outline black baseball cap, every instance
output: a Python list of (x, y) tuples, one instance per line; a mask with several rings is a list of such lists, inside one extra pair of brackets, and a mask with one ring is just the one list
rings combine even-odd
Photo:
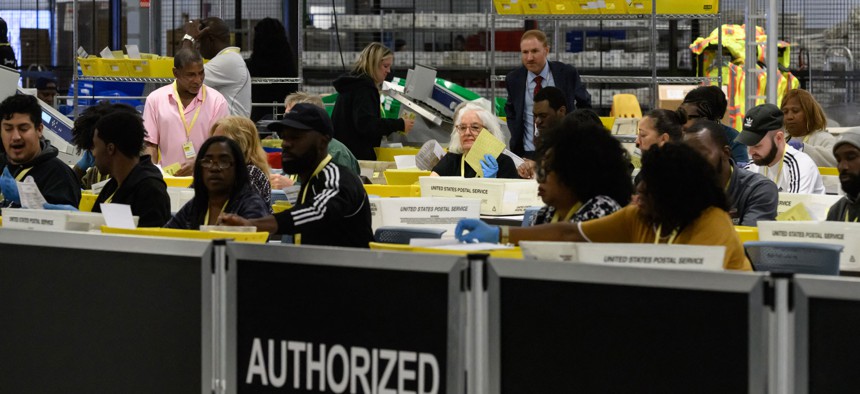
[(267, 129), (277, 132), (287, 128), (302, 130), (313, 130), (328, 136), (333, 136), (334, 132), (332, 122), (326, 110), (313, 104), (305, 103), (301, 103), (293, 106), (289, 112), (285, 113), (283, 119), (272, 123), (268, 124)]
[(780, 108), (773, 104), (762, 104), (751, 109), (747, 112), (743, 122), (743, 129), (740, 134), (736, 137), (736, 141), (748, 146), (753, 146), (758, 144), (767, 133), (774, 130), (778, 130), (783, 128), (783, 114)]

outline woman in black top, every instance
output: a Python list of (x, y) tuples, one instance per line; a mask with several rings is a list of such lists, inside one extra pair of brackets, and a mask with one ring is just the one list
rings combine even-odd
[[(505, 141), (497, 118), (487, 110), (475, 104), (467, 104), (456, 113), (454, 123), (454, 129), (451, 134), (448, 152), (432, 170), (432, 176), (460, 176), (468, 178), (473, 178), (477, 176), (477, 171), (470, 166), (464, 159), (481, 131), (485, 129), (492, 133), (498, 140)], [(516, 179), (520, 178), (513, 160), (503, 153), (496, 158), (486, 155), (481, 161), (483, 176), (487, 178), (505, 178)]]
[[(253, 50), (250, 59), (246, 61), (249, 72), (252, 77), (290, 78), (298, 76), (291, 46), (282, 23), (276, 19), (266, 17), (259, 21), (254, 28)], [(276, 84), (252, 84), (252, 102), (257, 103), (281, 103), (288, 94), (295, 92), (298, 88), (297, 84)], [(250, 118), (255, 122), (274, 112), (272, 107), (253, 107)], [(284, 107), (278, 107), (277, 112), (282, 113)]]
[(8, 40), (8, 30), (6, 22), (0, 17), (0, 65), (15, 69), (17, 69), (17, 62), (14, 50), (11, 46)]
[(268, 207), (259, 195), (250, 184), (248, 172), (241, 149), (235, 141), (223, 136), (216, 136), (208, 139), (202, 145), (195, 161), (193, 186), (195, 193), (194, 198), (183, 206), (165, 226), (169, 228), (190, 229), (199, 229), (201, 225), (216, 225), (218, 216), (222, 213), (234, 213), (246, 218), (258, 218), (268, 215)]
[(358, 160), (377, 160), (373, 147), (380, 147), (382, 137), (397, 131), (410, 132), (415, 121), (408, 119), (383, 119), (381, 115), (381, 106), (379, 88), (390, 72), (394, 59), (394, 52), (377, 42), (373, 42), (363, 49), (349, 74), (343, 75), (334, 81), (333, 85), (338, 93), (338, 97), (331, 115), (336, 139), (346, 145)]

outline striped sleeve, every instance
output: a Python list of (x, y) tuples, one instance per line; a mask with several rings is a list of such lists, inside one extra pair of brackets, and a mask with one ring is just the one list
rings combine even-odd
[(356, 206), (360, 207), (363, 199), (359, 200), (355, 198), (356, 192), (351, 190), (340, 169), (335, 163), (329, 163), (316, 178), (312, 180), (308, 186), (308, 199), (303, 203), (297, 204), (291, 209), (275, 215), (278, 225), (278, 233), (285, 234), (292, 234), (310, 231), (318, 231), (329, 224), (340, 220), (353, 214)]
[(794, 155), (789, 152), (785, 152), (784, 163), (786, 174), (788, 177), (788, 188), (787, 192), (792, 193), (801, 193), (801, 174), (800, 167)]

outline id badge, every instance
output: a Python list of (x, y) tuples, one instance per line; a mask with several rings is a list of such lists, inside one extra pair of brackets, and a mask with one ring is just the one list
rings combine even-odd
[(191, 141), (187, 141), (184, 145), (183, 143), (183, 149), (186, 159), (188, 159), (192, 158), (196, 156), (196, 152), (192, 142)]

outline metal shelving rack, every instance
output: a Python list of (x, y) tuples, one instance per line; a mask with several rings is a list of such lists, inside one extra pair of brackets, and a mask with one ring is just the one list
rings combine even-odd
[[(174, 78), (151, 78), (127, 77), (78, 76), (77, 70), (79, 66), (77, 54), (75, 53), (73, 57), (73, 76), (72, 80), (73, 92), (73, 110), (72, 115), (77, 118), (78, 112), (78, 102), (79, 94), (78, 81), (109, 82), (121, 82), (148, 83), (164, 85), (174, 82)], [(303, 41), (299, 38), (297, 46), (297, 78), (251, 78), (251, 84), (298, 84), (300, 89), (303, 81), (302, 66)], [(76, 51), (79, 45), (78, 40), (77, 18), (78, 10), (78, 0), (73, 0), (73, 24), (75, 27), (73, 30), (73, 45)], [(302, 36), (304, 11), (302, 6), (299, 5), (297, 15), (297, 26), (299, 37)]]
[[(657, 77), (657, 22), (667, 20), (695, 19), (716, 20), (718, 27), (722, 26), (722, 10), (715, 14), (656, 14), (656, 1), (652, 2), (652, 14), (593, 14), (581, 15), (577, 14), (569, 15), (499, 15), (495, 13), (495, 9), (492, 1), (490, 1), (490, 45), (489, 50), (490, 82), (491, 102), (495, 102), (496, 96), (496, 82), (501, 82), (505, 80), (505, 75), (496, 75), (495, 52), (495, 22), (497, 18), (508, 19), (554, 21), (553, 47), (559, 48), (559, 26), (558, 21), (579, 20), (650, 20), (651, 44), (650, 58), (652, 77), (610, 76), (599, 76), (581, 75), (583, 82), (588, 83), (651, 84), (651, 108), (657, 108), (657, 84), (693, 84), (707, 81), (708, 77)], [(717, 54), (718, 62), (722, 63), (722, 29), (718, 28), (718, 49)], [(722, 71), (718, 76), (718, 83), (722, 86)], [(559, 53), (555, 51), (550, 56)]]

